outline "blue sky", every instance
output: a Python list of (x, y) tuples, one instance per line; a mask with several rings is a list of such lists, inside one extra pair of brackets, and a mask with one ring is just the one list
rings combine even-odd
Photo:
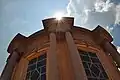
[(51, 0), (53, 1), (49, 0), (0, 0), (0, 38), (1, 36), (0, 41), (0, 73), (5, 63), (6, 59), (8, 55), (7, 51), (7, 47), (10, 42), (17, 33), (20, 33), (24, 35), (28, 36), (33, 33), (43, 28), (41, 21), (42, 20), (45, 18), (52, 16), (58, 11), (65, 11), (66, 13), (66, 7), (68, 3), (68, 0)]
[(111, 33), (114, 39), (114, 43), (118, 48), (120, 45), (120, 34), (119, 36), (120, 30), (120, 0), (0, 0), (0, 72), (1, 72), (3, 68), (8, 55), (7, 51), (7, 47), (10, 42), (17, 33), (20, 33), (26, 36), (28, 36), (33, 33), (43, 28), (42, 25), (41, 20), (48, 17), (52, 17), (56, 12), (61, 11), (65, 12), (65, 13), (75, 17), (75, 25), (78, 25), (89, 29), (93, 29), (99, 24), (101, 25)]

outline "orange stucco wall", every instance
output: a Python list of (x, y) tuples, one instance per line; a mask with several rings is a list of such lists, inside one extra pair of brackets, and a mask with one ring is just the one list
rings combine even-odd
[[(77, 48), (80, 49), (87, 51), (94, 52), (96, 53), (100, 60), (103, 66), (109, 77), (109, 79), (115, 80), (119, 80), (120, 78), (120, 77), (119, 73), (114, 65), (109, 58), (109, 56), (105, 54), (101, 47), (97, 45), (96, 45), (94, 41), (90, 35), (91, 34), (85, 34), (83, 30), (83, 32), (79, 30), (78, 31), (74, 31), (71, 33), (74, 40), (74, 42)], [(12, 80), (24, 80), (26, 75), (28, 61), (34, 56), (30, 56), (31, 55), (33, 54), (39, 56), (42, 51), (46, 51), (47, 54), (50, 46), (50, 44), (49, 35), (43, 35), (41, 36), (34, 37), (34, 38), (29, 40), (26, 55), (25, 53), (21, 59), (18, 64), (17, 64), (15, 69), (16, 69), (13, 75)], [(74, 70), (73, 67), (72, 62), (74, 62), (70, 60), (72, 60), (70, 57), (70, 51), (68, 47), (68, 45), (66, 41), (66, 39), (61, 39), (63, 40), (57, 40), (56, 47), (56, 53), (57, 63), (54, 63), (58, 65), (58, 68), (57, 68), (59, 72), (58, 71), (59, 75), (59, 80), (75, 80)], [(78, 75), (79, 74), (85, 74), (84, 69), (83, 67), (79, 68), (83, 71), (79, 71)], [(50, 66), (47, 64), (48, 68)], [(83, 79), (87, 80), (86, 78)], [(63, 33), (62, 37), (64, 35)], [(76, 60), (75, 64), (77, 62)], [(53, 64), (51, 63), (49, 63), (49, 64)], [(87, 76), (82, 76), (85, 77)], [(29, 55), (30, 57), (28, 57)], [(37, 51), (39, 52), (36, 52)]]

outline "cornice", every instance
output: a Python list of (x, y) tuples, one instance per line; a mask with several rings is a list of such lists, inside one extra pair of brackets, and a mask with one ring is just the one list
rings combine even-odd
[[(77, 26), (73, 26), (74, 22), (74, 18), (70, 17), (63, 17), (63, 21), (65, 21), (64, 25), (62, 22), (61, 24), (61, 28), (62, 28), (66, 29), (62, 31), (65, 32), (63, 31), (67, 32), (69, 30), (73, 36), (74, 38), (74, 34), (79, 34), (83, 36), (81, 37), (89, 37), (89, 39), (91, 39), (95, 44), (99, 45), (103, 44), (104, 41), (107, 41), (111, 43), (113, 39), (112, 37), (105, 29), (98, 25), (95, 29), (91, 31), (87, 29)], [(29, 44), (33, 42), (31, 41), (35, 41), (34, 40), (39, 38), (40, 40), (40, 36), (42, 38), (43, 36), (47, 36), (48, 38), (44, 38), (47, 39), (49, 39), (49, 33), (51, 32), (47, 29), (50, 27), (51, 28), (49, 24), (53, 24), (55, 28), (56, 22), (54, 20), (56, 19), (54, 18), (49, 18), (51, 19), (47, 19), (43, 20), (44, 29), (41, 30), (34, 33), (28, 37), (26, 37), (22, 35), (19, 33), (16, 35), (10, 43), (8, 47), (8, 53), (12, 53), (17, 47), (20, 52), (25, 52), (27, 46), (31, 46)], [(53, 31), (56, 35), (57, 37), (57, 33), (59, 32), (54, 32), (54, 28)], [(87, 41), (88, 45), (90, 42), (91, 41)], [(67, 26), (68, 26), (67, 28), (63, 28)], [(85, 41), (84, 39), (83, 42)], [(55, 30), (56, 31), (56, 27)], [(64, 38), (63, 36), (62, 38)]]
[(26, 40), (27, 42), (27, 37), (23, 36), (22, 34), (18, 33), (13, 39), (10, 43), (7, 50), (9, 52), (7, 53), (12, 53), (13, 51), (17, 49), (18, 51), (18, 48), (25, 47), (25, 43), (27, 43)]

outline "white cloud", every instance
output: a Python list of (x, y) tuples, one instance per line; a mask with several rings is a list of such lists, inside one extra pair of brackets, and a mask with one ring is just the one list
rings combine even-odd
[[(120, 1), (118, 0), (70, 0), (70, 1), (67, 7), (67, 11), (70, 16), (74, 16), (75, 20), (75, 25), (76, 25), (89, 29), (93, 29), (98, 25), (100, 25), (110, 32), (113, 37), (113, 43), (118, 46), (120, 46), (120, 35), (119, 36), (120, 30)], [(120, 47), (118, 49), (119, 53), (120, 51)]]
[(68, 14), (75, 17), (75, 25), (84, 26), (86, 28), (92, 29), (96, 27), (98, 24), (103, 26), (104, 27), (109, 30), (113, 29), (114, 28), (109, 29), (109, 25), (116, 23), (119, 23), (120, 21), (120, 4), (114, 4), (116, 3), (109, 1), (111, 0), (70, 0), (70, 1), (67, 7)]
[(120, 4), (116, 6), (116, 19), (115, 23), (118, 24), (120, 24)]
[(120, 54), (120, 46), (119, 47), (118, 45), (117, 50)]
[(111, 2), (109, 0), (105, 1), (101, 0), (97, 0), (95, 4), (95, 10), (98, 12), (108, 11), (113, 5), (113, 3), (109, 3)]

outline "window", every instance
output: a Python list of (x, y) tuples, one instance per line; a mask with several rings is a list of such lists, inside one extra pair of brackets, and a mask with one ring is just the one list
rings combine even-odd
[(88, 80), (108, 80), (108, 77), (101, 63), (95, 53), (87, 52), (86, 52), (79, 50), (80, 56), (85, 70)]
[(26, 80), (46, 80), (46, 54), (42, 54), (44, 55), (40, 55), (40, 56), (29, 61), (28, 67), (27, 71)]

